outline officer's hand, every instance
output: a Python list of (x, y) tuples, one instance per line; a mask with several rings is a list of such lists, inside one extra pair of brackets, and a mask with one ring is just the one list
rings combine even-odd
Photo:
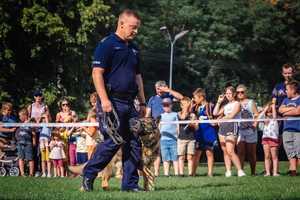
[(112, 104), (110, 100), (104, 100), (106, 101), (101, 101), (101, 104), (103, 112), (111, 112), (112, 110)]

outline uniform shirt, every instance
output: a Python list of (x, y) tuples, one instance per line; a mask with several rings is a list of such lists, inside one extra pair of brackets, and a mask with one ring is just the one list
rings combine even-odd
[[(177, 124), (162, 124), (160, 128), (161, 138), (161, 140), (177, 140)], [(161, 114), (161, 122), (167, 122), (178, 121), (178, 114), (176, 112), (172, 112), (168, 113), (166, 112)]]
[(114, 33), (113, 33), (102, 40), (95, 49), (93, 62), (92, 63), (92, 67), (99, 67), (105, 69), (104, 78), (105, 84), (110, 86), (111, 90), (114, 92), (124, 93), (137, 94), (138, 88), (136, 81), (136, 75), (140, 73), (139, 62), (140, 64), (139, 55), (139, 51), (137, 47), (133, 43), (129, 41), (128, 44), (120, 38)]
[(161, 96), (157, 95), (151, 97), (148, 102), (147, 107), (151, 109), (151, 117), (155, 119), (157, 119), (164, 111), (163, 112), (162, 100), (165, 98), (169, 98), (173, 99), (174, 97), (168, 93), (166, 93)]
[[(284, 121), (284, 126), (283, 130), (285, 131), (289, 131), (300, 132), (300, 120), (296, 120), (292, 121)], [(295, 107), (295, 108), (300, 106), (300, 95), (297, 99), (293, 99), (285, 98), (282, 103), (282, 105), (284, 105), (288, 107)], [(289, 118), (296, 117), (300, 117), (300, 116), (288, 116)]]
[(283, 101), (287, 96), (286, 91), (286, 87), (284, 83), (280, 83), (276, 85), (272, 92), (272, 98), (275, 98), (276, 100), (276, 108), (279, 108)]

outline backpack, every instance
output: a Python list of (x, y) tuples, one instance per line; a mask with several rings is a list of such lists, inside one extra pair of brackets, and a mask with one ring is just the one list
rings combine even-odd
[[(253, 119), (253, 115), (251, 111), (250, 112), (248, 108), (247, 110), (247, 107), (251, 107), (249, 108), (252, 109), (252, 100), (249, 100), (249, 101), (246, 106), (242, 105), (241, 112), (241, 119)], [(240, 129), (248, 129), (253, 127), (253, 122), (240, 122)]]

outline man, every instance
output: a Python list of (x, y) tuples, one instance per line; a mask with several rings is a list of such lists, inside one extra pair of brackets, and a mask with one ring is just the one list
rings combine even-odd
[[(163, 112), (162, 100), (165, 98), (169, 98), (173, 99), (174, 97), (179, 100), (183, 99), (183, 95), (171, 89), (167, 86), (165, 81), (157, 81), (155, 84), (156, 95), (153, 96), (149, 99), (146, 110), (146, 117), (151, 117), (156, 120)], [(160, 160), (160, 156), (158, 156), (155, 161), (154, 164), (154, 172), (155, 176), (158, 176), (159, 174)]]
[(82, 191), (93, 191), (93, 183), (99, 171), (103, 170), (108, 163), (109, 163), (121, 146), (122, 148), (123, 172), (122, 185), (121, 187), (122, 191), (131, 191), (135, 192), (139, 191), (138, 183), (139, 177), (137, 169), (141, 167), (141, 143), (138, 137), (133, 134), (129, 131), (129, 119), (139, 115), (134, 108), (134, 98), (138, 95), (142, 114), (145, 110), (145, 101), (143, 83), (139, 67), (139, 51), (131, 41), (136, 36), (140, 23), (140, 18), (134, 11), (125, 9), (119, 16), (116, 32), (111, 34), (100, 42), (97, 47), (94, 54), (94, 59), (92, 63), (93, 68), (92, 73), (93, 81), (98, 95), (97, 110), (99, 123), (103, 120), (103, 114), (112, 112), (113, 108), (116, 110), (120, 123), (118, 131), (126, 143), (121, 144), (117, 144), (109, 137), (101, 122), (99, 127), (104, 136), (104, 142), (97, 146), (95, 152), (84, 168), (83, 172)]
[(276, 85), (272, 92), (272, 101), (276, 104), (276, 108), (277, 110), (280, 106), (283, 100), (287, 97), (286, 90), (286, 85), (289, 81), (293, 80), (293, 78), (295, 74), (295, 67), (291, 64), (287, 63), (282, 66), (282, 75), (284, 79), (284, 82), (280, 83)]
[[(296, 120), (292, 121), (284, 121), (283, 130), (283, 140), (284, 148), (288, 157), (289, 161), (289, 167), (290, 173), (289, 171), (290, 176), (296, 176), (297, 164), (299, 164), (300, 162), (300, 120)], [(292, 81), (286, 84), (286, 88), (287, 98), (284, 99), (281, 106), (280, 105), (279, 111), (282, 115), (282, 116), (291, 118), (296, 117), (300, 117), (300, 102), (299, 83), (296, 81)]]

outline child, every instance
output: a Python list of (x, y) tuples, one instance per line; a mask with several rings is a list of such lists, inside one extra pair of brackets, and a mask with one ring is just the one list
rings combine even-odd
[[(188, 169), (188, 175), (191, 176), (192, 174), (193, 162), (193, 158), (195, 151), (195, 135), (194, 137), (195, 130), (195, 126), (194, 128), (191, 124), (185, 125), (187, 124), (183, 124), (181, 125), (180, 126), (180, 131), (178, 137), (178, 146), (179, 166), (179, 172), (180, 176), (184, 176), (184, 164), (186, 155), (187, 153)], [(180, 120), (188, 120), (192, 119), (192, 116), (190, 112), (191, 100), (189, 97), (184, 97), (180, 102), (181, 111), (178, 114)]]
[[(271, 121), (265, 121), (263, 130), (262, 143), (264, 151), (265, 161), (265, 172), (266, 170), (265, 176), (270, 176), (271, 174), (270, 169), (271, 171), (271, 166), (273, 166), (273, 176), (279, 176), (278, 171), (278, 150), (280, 142), (279, 141), (279, 127), (278, 122), (274, 120), (269, 120)], [(271, 102), (265, 106), (263, 110), (259, 116), (259, 118), (263, 118), (274, 119), (276, 118), (276, 110), (275, 106), (276, 105)]]
[[(51, 162), (49, 158), (49, 143), (51, 139), (51, 128), (45, 126), (43, 127), (42, 128), (40, 134), (39, 143), (41, 155), (42, 173), (42, 177), (47, 177), (45, 176), (51, 177)], [(49, 119), (48, 114), (43, 114), (41, 118), (42, 123), (49, 123)], [(47, 167), (47, 175), (46, 172), (46, 165)]]
[[(178, 167), (177, 146), (177, 137), (179, 133), (179, 125), (177, 124), (160, 124), (159, 127), (161, 135), (161, 139), (160, 143), (162, 159), (163, 160), (164, 174), (165, 176), (169, 176), (170, 161), (173, 161), (174, 173), (176, 175), (178, 175)], [(163, 108), (164, 112), (160, 115), (160, 118), (161, 122), (171, 122), (178, 121), (178, 117), (177, 113), (172, 111), (172, 100), (169, 98), (165, 98), (162, 100)]]
[[(195, 132), (196, 144), (196, 148), (194, 157), (193, 176), (195, 176), (196, 172), (202, 153), (206, 153), (208, 169), (207, 176), (211, 177), (213, 176), (214, 156), (214, 149), (217, 145), (217, 134), (215, 129), (212, 124), (208, 123), (202, 123), (197, 126), (196, 134)], [(199, 119), (205, 120), (212, 119), (212, 105), (206, 99), (206, 95), (205, 91), (201, 88), (197, 88), (193, 93), (194, 107), (194, 111)]]
[(86, 138), (87, 134), (80, 128), (72, 135), (76, 136), (76, 152), (77, 164), (83, 164), (88, 161), (88, 155), (87, 151)]
[[(9, 128), (1, 127), (0, 125), (0, 160), (3, 156), (4, 158), (5, 153), (1, 151), (3, 150), (1, 149), (8, 148), (15, 148), (15, 146), (9, 144), (10, 141), (14, 132), (15, 132), (16, 128)], [(2, 104), (0, 116), (0, 122), (7, 123), (12, 123), (16, 122), (16, 119), (12, 114), (13, 105), (11, 103), (7, 102), (6, 102)]]
[[(29, 176), (33, 176), (34, 172), (33, 150), (33, 145), (35, 145), (35, 134), (30, 127), (21, 127), (17, 129), (15, 136), (17, 141), (17, 145), (19, 161), (20, 174), (21, 176), (25, 176), (24, 169), (24, 160), (25, 160), (29, 162)], [(19, 118), (21, 123), (25, 123), (29, 122), (29, 117), (27, 109), (21, 109), (19, 112)]]
[[(88, 157), (88, 159), (90, 159), (96, 148), (96, 143), (97, 145), (96, 139), (98, 135), (97, 131), (97, 127), (84, 127), (82, 128), (86, 134), (86, 142)], [(94, 110), (90, 110), (88, 114), (87, 120), (89, 120), (86, 122), (97, 122), (96, 117), (96, 112)]]
[[(287, 120), (283, 122), (283, 136), (282, 134), (283, 141), (283, 145), (286, 153), (289, 160), (289, 176), (297, 176), (297, 166), (300, 165), (300, 120), (295, 120), (291, 121)], [(300, 84), (296, 81), (291, 81), (286, 84), (286, 89), (287, 97), (283, 101), (278, 111), (285, 117), (292, 118), (300, 118)]]
[(54, 168), (54, 177), (64, 177), (64, 167), (63, 160), (66, 158), (64, 150), (64, 143), (61, 139), (60, 133), (56, 130), (54, 130), (53, 133), (52, 139), (50, 143), (50, 153), (49, 158), (52, 160)]

